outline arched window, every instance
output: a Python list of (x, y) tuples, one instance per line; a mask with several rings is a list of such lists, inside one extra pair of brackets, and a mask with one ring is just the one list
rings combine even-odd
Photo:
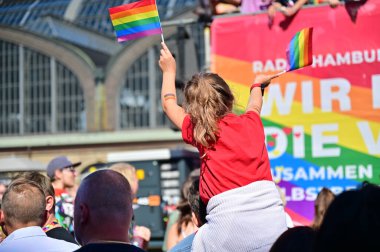
[(70, 70), (60, 63), (53, 57), (45, 55), (37, 51), (15, 44), (0, 40), (0, 135), (12, 135), (37, 134), (63, 132), (77, 132), (86, 130), (86, 123), (83, 92), (77, 78)]
[(119, 127), (122, 129), (147, 128), (157, 128), (170, 126), (170, 122), (164, 114), (162, 109), (160, 97), (161, 87), (161, 72), (158, 67), (157, 60), (155, 59), (159, 58), (159, 49), (156, 47), (149, 49), (147, 53), (144, 54), (130, 67), (125, 76), (124, 83), (121, 88), (119, 95)]

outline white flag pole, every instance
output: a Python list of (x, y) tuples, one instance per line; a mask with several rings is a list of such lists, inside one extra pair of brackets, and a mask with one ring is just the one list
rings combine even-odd
[[(165, 42), (163, 34), (163, 30), (161, 24), (160, 16), (159, 13), (158, 13), (158, 17), (160, 25), (161, 31), (161, 39), (164, 44)], [(156, 6), (157, 12), (158, 12), (158, 7), (156, 1), (154, 0)]]

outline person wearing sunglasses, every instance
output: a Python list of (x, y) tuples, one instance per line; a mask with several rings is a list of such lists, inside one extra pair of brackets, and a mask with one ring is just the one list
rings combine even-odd
[(73, 225), (73, 210), (74, 212), (73, 204), (74, 200), (68, 192), (69, 189), (74, 187), (75, 185), (76, 172), (75, 168), (82, 164), (79, 162), (73, 163), (65, 156), (60, 156), (55, 158), (50, 161), (47, 167), (47, 174), (51, 181), (54, 188), (55, 194), (56, 205), (55, 210), (55, 214), (59, 224), (73, 234), (74, 230)]

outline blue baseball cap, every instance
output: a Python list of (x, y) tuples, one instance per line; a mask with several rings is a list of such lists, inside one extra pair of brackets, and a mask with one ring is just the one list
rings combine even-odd
[(50, 179), (54, 178), (55, 172), (57, 170), (59, 170), (70, 167), (76, 167), (82, 164), (81, 163), (81, 162), (72, 163), (66, 156), (59, 156), (50, 161), (47, 167), (47, 174)]

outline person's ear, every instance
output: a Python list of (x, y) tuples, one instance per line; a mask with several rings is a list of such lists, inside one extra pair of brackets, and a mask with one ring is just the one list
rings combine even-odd
[(46, 209), (49, 213), (51, 211), (54, 205), (54, 199), (55, 201), (54, 197), (49, 195), (49, 196), (46, 197)]
[(85, 204), (80, 204), (79, 209), (80, 207), (80, 214), (81, 212), (80, 220), (79, 220), (81, 224), (84, 224), (88, 222), (89, 220), (90, 215), (88, 206)]
[(1, 210), (0, 211), (0, 226), (2, 230), (3, 233), (7, 236), (8, 236), (8, 234), (5, 224), (4, 212)]
[(56, 169), (54, 173), (54, 177), (57, 179), (61, 179), (62, 177), (62, 170), (58, 169)]
[(2, 210), (0, 208), (0, 224), (1, 226), (4, 222), (4, 214)]

